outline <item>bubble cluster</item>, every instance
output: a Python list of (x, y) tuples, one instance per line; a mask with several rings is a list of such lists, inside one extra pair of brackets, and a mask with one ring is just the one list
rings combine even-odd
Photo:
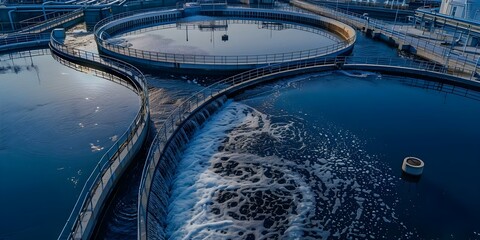
[[(210, 238), (233, 239), (322, 239), (328, 238), (345, 239), (408, 238), (412, 236), (406, 225), (398, 220), (396, 207), (398, 198), (393, 190), (396, 181), (388, 167), (380, 162), (378, 157), (364, 150), (365, 142), (347, 130), (328, 123), (312, 123), (296, 116), (270, 116), (238, 102), (232, 102), (201, 130), (188, 146), (179, 167), (179, 174), (173, 187), (167, 232), (170, 239), (199, 239)], [(180, 216), (180, 205), (187, 214)], [(183, 173), (188, 172), (188, 180)]]

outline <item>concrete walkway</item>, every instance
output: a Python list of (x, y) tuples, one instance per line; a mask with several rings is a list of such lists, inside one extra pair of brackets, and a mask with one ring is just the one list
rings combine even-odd
[(458, 49), (451, 46), (445, 46), (441, 44), (444, 40), (435, 40), (437, 36), (433, 35), (425, 37), (423, 32), (411, 27), (401, 30), (399, 25), (395, 25), (382, 21), (376, 19), (372, 19), (358, 14), (353, 13), (336, 11), (332, 9), (316, 5), (315, 2), (307, 1), (292, 0), (291, 2), (294, 6), (328, 17), (347, 23), (359, 29), (362, 29), (371, 34), (374, 38), (378, 38), (391, 44), (399, 46), (399, 49), (409, 52), (423, 58), (448, 66), (450, 72), (463, 72), (470, 74), (477, 70), (477, 66), (480, 55), (475, 53), (474, 49), (470, 49), (464, 53)]

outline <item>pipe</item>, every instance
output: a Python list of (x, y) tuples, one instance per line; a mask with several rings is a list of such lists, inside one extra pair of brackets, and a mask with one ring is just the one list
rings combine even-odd
[[(50, 1), (45, 3), (55, 3), (55, 5), (51, 5), (37, 4), (21, 5), (13, 7), (9, 6), (2, 7), (2, 9), (10, 9), (15, 10), (20, 9), (31, 10), (38, 9), (43, 7), (46, 9), (57, 9), (55, 8), (62, 9), (78, 9), (83, 7), (84, 6), (74, 4), (70, 4), (79, 0), (71, 0), (67, 2), (60, 2)], [(115, 4), (119, 3), (120, 5), (126, 2), (126, 0), (116, 0), (114, 1), (106, 4), (92, 5), (87, 7), (92, 8), (100, 8), (110, 7)]]
[(8, 14), (12, 30), (13, 32), (15, 29), (15, 28), (13, 20), (11, 13), (17, 10), (15, 9), (17, 8), (10, 10), (9, 9)]
[[(1, 7), (4, 9), (9, 9), (8, 14), (12, 30), (13, 32), (15, 29), (15, 25), (13, 20), (12, 13), (18, 10), (29, 11), (39, 11), (40, 6), (43, 13), (45, 21), (47, 20), (46, 9), (54, 9), (59, 8), (64, 10), (67, 9), (79, 9), (83, 7), (78, 5), (72, 4), (74, 5), (68, 5), (78, 0), (70, 0), (67, 2), (60, 2), (50, 1), (42, 3), (41, 5), (37, 4), (17, 6), (13, 7), (9, 6)], [(126, 0), (115, 0), (115, 1), (105, 4), (87, 6), (91, 9), (99, 8), (100, 9), (112, 6), (116, 4), (122, 5), (126, 3)], [(45, 6), (52, 3), (55, 3), (55, 5)]]
[(479, 57), (476, 62), (475, 67), (473, 71), (470, 79), (473, 79), (475, 76), (478, 65), (480, 61), (480, 57)]
[(51, 3), (56, 3), (52, 1), (49, 1), (42, 3), (42, 9), (44, 17), (45, 22), (47, 19), (47, 17), (45, 11), (45, 5)]

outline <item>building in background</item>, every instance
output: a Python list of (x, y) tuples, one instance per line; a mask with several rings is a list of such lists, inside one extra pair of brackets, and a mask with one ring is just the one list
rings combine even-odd
[(443, 0), (439, 12), (442, 14), (453, 16), (453, 17), (468, 20), (475, 20), (480, 21), (480, 0)]

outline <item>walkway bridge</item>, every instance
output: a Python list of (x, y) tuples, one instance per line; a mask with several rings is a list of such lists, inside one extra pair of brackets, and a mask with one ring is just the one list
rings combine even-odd
[(5, 51), (11, 51), (16, 49), (32, 47), (47, 46), (50, 40), (50, 31), (55, 28), (62, 27), (69, 27), (79, 23), (83, 21), (84, 13), (83, 9), (79, 9), (74, 11), (52, 18), (40, 23), (28, 26), (17, 31), (13, 33), (6, 34), (0, 35), (0, 52)]
[[(138, 197), (138, 239), (143, 240), (162, 235), (157, 231), (159, 226), (162, 226), (158, 217), (158, 207), (149, 207), (153, 204), (162, 203), (162, 193), (151, 193), (152, 189), (159, 179), (166, 177), (160, 175), (157, 169), (165, 156), (170, 144), (174, 141), (180, 130), (195, 113), (206, 107), (215, 100), (233, 96), (244, 89), (256, 85), (282, 78), (321, 71), (329, 71), (341, 69), (350, 70), (366, 70), (395, 75), (417, 77), (449, 84), (480, 90), (480, 81), (464, 74), (450, 71), (442, 65), (433, 62), (407, 59), (381, 58), (375, 57), (328, 57), (321, 59), (317, 59), (291, 63), (285, 63), (253, 69), (217, 82), (205, 88), (184, 101), (177, 109), (172, 112), (161, 127), (157, 129), (157, 133), (150, 148), (142, 174)], [(455, 91), (450, 88), (445, 91)]]
[(66, 28), (73, 25), (83, 21), (84, 19), (84, 9), (79, 6), (79, 9), (63, 14), (53, 18), (51, 18), (33, 25), (25, 27), (21, 29), (17, 30), (17, 33), (27, 33), (34, 34), (43, 33), (54, 29), (55, 28)]
[(459, 72), (463, 72), (467, 74), (476, 75), (477, 67), (479, 63), (479, 56), (475, 54), (470, 54), (454, 52), (451, 47), (441, 45), (437, 42), (419, 38), (398, 30), (398, 27), (394, 24), (390, 24), (380, 20), (372, 19), (362, 15), (339, 9), (335, 10), (324, 6), (317, 5), (314, 1), (308, 0), (303, 1), (297, 0), (291, 0), (290, 3), (295, 6), (324, 16), (329, 17), (348, 24), (359, 29), (363, 29), (374, 37), (381, 39), (391, 44), (396, 45), (402, 50), (409, 52), (423, 58), (431, 60), (449, 67), (449, 71)]
[[(415, 11), (415, 21), (420, 23), (422, 27), (426, 28), (430, 31), (440, 28), (442, 30), (448, 28), (454, 32), (454, 38), (458, 31), (462, 37), (463, 33), (466, 36), (464, 42), (465, 45), (476, 46), (480, 45), (480, 21), (462, 19), (447, 15), (439, 13), (433, 9), (424, 8), (420, 8)], [(480, 12), (480, 9), (476, 10)]]

